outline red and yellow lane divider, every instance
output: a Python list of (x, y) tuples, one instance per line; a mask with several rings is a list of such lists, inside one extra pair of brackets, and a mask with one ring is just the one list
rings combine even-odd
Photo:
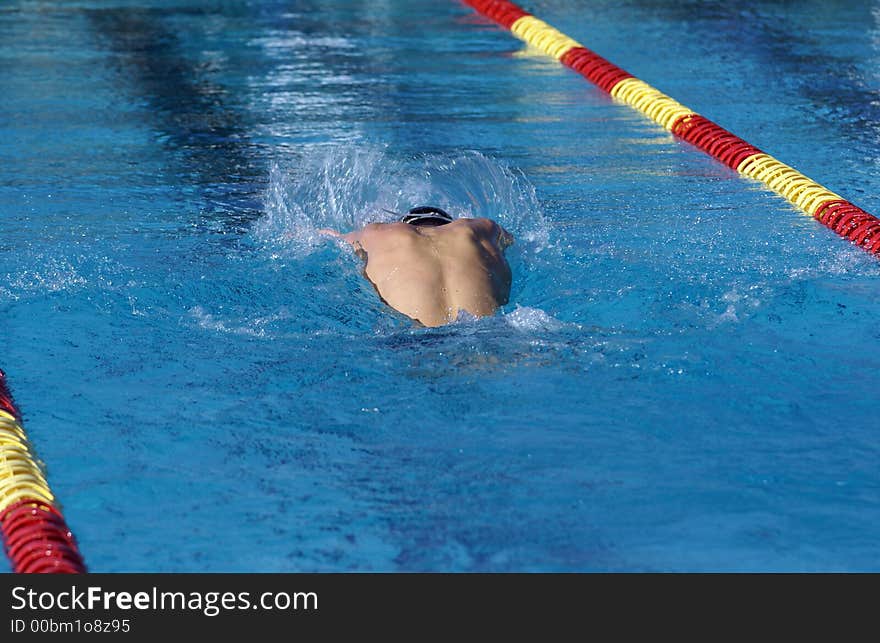
[(767, 154), (625, 71), (507, 0), (463, 0), (466, 4), (508, 29), (522, 40), (577, 72), (611, 96), (637, 109), (669, 131), (699, 148), (741, 174), (761, 182), (834, 231), (871, 253), (880, 256), (880, 220), (787, 165)]
[(12, 399), (5, 381), (5, 375), (0, 369), (0, 529), (7, 554), (16, 573), (85, 573), (86, 569), (73, 536), (66, 524), (47, 482), (43, 468), (34, 456), (21, 423), (21, 416)]

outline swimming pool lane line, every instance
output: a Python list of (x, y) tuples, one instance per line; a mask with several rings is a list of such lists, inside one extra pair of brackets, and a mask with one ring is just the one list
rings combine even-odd
[(0, 369), (0, 532), (14, 573), (86, 573), (86, 568), (73, 536), (64, 519), (56, 499), (49, 487), (42, 464), (35, 457), (21, 423), (21, 415), (13, 400), (6, 384), (5, 373)]
[(675, 135), (690, 143), (744, 176), (759, 181), (803, 211), (848, 240), (874, 255), (880, 256), (880, 219), (858, 207), (792, 168), (664, 94), (507, 0), (461, 0), (496, 22), (530, 45), (561, 62), (616, 99), (637, 109)]

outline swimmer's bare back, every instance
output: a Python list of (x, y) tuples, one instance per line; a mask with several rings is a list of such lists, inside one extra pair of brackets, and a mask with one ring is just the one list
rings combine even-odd
[(513, 236), (492, 220), (484, 218), (462, 218), (440, 226), (417, 226), (404, 223), (374, 223), (346, 235), (332, 230), (320, 231), (347, 240), (365, 262), (364, 273), (386, 304), (425, 326), (440, 326), (455, 320), (461, 310), (476, 316), (489, 316), (508, 301), (511, 283), (511, 272), (503, 251), (513, 243)]

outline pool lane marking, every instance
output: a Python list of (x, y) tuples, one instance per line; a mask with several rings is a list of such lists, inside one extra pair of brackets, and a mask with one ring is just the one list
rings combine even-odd
[(21, 415), (14, 403), (5, 382), (5, 374), (0, 369), (0, 530), (6, 551), (15, 573), (84, 573), (86, 568), (73, 536), (64, 519), (56, 499), (47, 482), (43, 465), (35, 456), (21, 422)]
[(509, 30), (526, 43), (574, 70), (614, 98), (637, 109), (669, 131), (700, 149), (742, 175), (762, 183), (797, 207), (861, 248), (875, 255), (880, 255), (880, 219), (856, 206), (840, 196), (690, 109), (590, 50), (571, 38), (507, 0), (462, 0), (467, 4)]

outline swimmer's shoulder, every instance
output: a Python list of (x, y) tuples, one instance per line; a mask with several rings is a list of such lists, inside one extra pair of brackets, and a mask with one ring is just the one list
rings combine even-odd
[(467, 231), (469, 233), (498, 244), (503, 248), (513, 244), (513, 238), (511, 234), (505, 230), (502, 226), (492, 219), (481, 217), (476, 218), (468, 218), (458, 219), (444, 228), (451, 228), (457, 225), (457, 231)]
[(466, 227), (474, 231), (493, 234), (498, 232), (501, 228), (501, 226), (493, 220), (485, 217), (477, 217), (473, 218), (464, 218), (455, 220), (451, 225), (458, 225), (462, 227)]
[(388, 223), (370, 223), (364, 226), (358, 233), (358, 241), (365, 247), (370, 245), (377, 246), (392, 243), (396, 244), (406, 240), (411, 240), (417, 236), (416, 232), (413, 226), (404, 223), (396, 222)]
[(484, 234), (493, 232), (495, 224), (492, 220), (485, 218), (460, 218), (454, 220), (448, 224), (434, 228), (427, 228), (427, 230), (441, 234), (457, 235)]

